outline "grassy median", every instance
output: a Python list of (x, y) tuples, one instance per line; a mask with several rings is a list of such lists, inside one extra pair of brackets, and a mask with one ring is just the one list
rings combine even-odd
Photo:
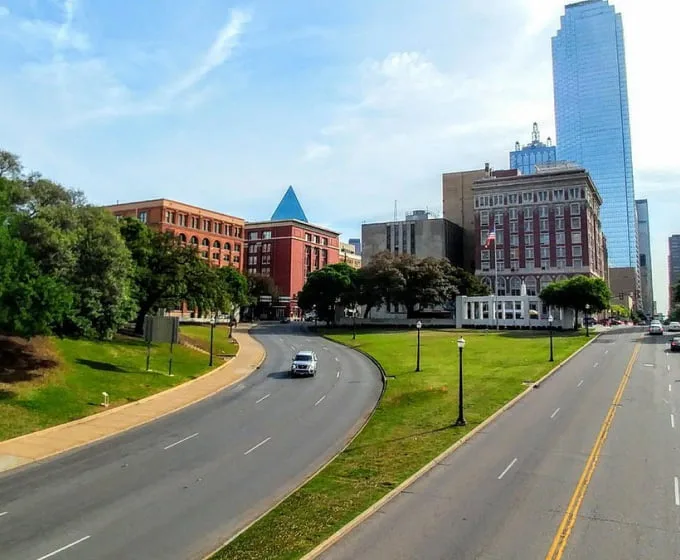
[[(458, 360), (456, 341), (461, 332), (427, 331), (422, 332), (421, 373), (415, 373), (416, 349), (416, 333), (404, 332), (359, 334), (354, 342), (350, 334), (331, 334), (330, 338), (346, 345), (355, 346), (372, 355), (382, 364), (388, 376), (387, 387), (382, 400), (368, 424), (352, 444), (319, 474), (214, 556), (214, 560), (292, 559), (301, 557), (399, 484), (526, 388), (526, 384), (537, 380), (555, 365), (548, 362), (549, 343), (547, 333), (505, 332), (499, 333), (465, 332), (464, 375), (466, 427), (451, 427), (457, 416)], [(584, 335), (564, 333), (555, 335), (555, 364), (563, 360), (586, 342)]]
[(146, 372), (146, 344), (141, 340), (121, 336), (111, 341), (79, 340), (37, 337), (28, 342), (14, 337), (0, 337), (0, 441), (83, 417), (101, 411), (102, 391), (109, 393), (111, 407), (138, 400), (196, 377), (208, 371), (208, 357), (204, 354), (179, 345), (174, 345), (173, 362), (173, 377), (168, 376), (169, 344), (154, 344), (151, 351), (150, 372)]

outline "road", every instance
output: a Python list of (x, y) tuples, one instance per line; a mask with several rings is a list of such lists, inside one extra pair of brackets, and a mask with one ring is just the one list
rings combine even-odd
[[(609, 331), (598, 339), (562, 369), (505, 414), (323, 554), (325, 560), (387, 558), (391, 559), (526, 560), (547, 558), (566, 512), (573, 513), (574, 525), (567, 524), (565, 547), (554, 549), (552, 559), (667, 559), (680, 557), (680, 433), (680, 355), (667, 353), (668, 337), (652, 337), (632, 330)], [(589, 462), (605, 419), (614, 415), (597, 462)], [(581, 479), (587, 465), (595, 465), (592, 474)], [(620, 390), (627, 369), (630, 374), (622, 394)]]
[[(42, 464), (0, 476), (0, 557), (4, 560), (102, 560), (128, 558), (171, 560), (202, 558), (309, 475), (340, 449), (350, 433), (356, 430), (378, 401), (382, 385), (378, 371), (367, 358), (351, 350), (304, 332), (297, 324), (260, 326), (253, 333), (265, 347), (268, 355), (262, 367), (241, 384), (163, 419)], [(287, 374), (294, 350), (315, 349), (320, 360), (317, 378), (291, 379)]]

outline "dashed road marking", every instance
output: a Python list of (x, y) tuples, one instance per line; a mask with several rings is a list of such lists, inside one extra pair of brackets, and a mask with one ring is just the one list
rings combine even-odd
[(515, 458), (511, 462), (506, 468), (498, 477), (499, 480), (503, 478), (507, 473), (515, 464), (518, 460), (519, 459)]

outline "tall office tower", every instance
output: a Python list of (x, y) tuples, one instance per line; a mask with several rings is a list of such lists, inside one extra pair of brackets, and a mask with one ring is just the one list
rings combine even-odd
[(603, 199), (601, 217), (607, 241), (610, 268), (626, 268), (625, 275), (630, 278), (633, 267), (639, 283), (634, 292), (640, 295), (638, 255), (626, 68), (622, 17), (607, 0), (586, 0), (567, 5), (561, 20), (561, 27), (552, 41), (553, 71), (557, 138), (557, 159), (577, 162), (588, 170)]
[(648, 202), (646, 199), (636, 200), (637, 231), (639, 248), (639, 259), (642, 301), (642, 309), (645, 315), (651, 318), (655, 312), (654, 305), (653, 284), (650, 233)]
[(675, 234), (669, 237), (668, 271), (669, 279), (668, 278), (669, 287), (669, 306), (668, 304), (669, 314), (673, 310), (675, 306), (673, 301), (674, 297), (674, 289), (680, 280), (680, 235)]
[(541, 142), (539, 129), (537, 123), (533, 123), (532, 138), (531, 143), (521, 147), (519, 142), (516, 142), (514, 151), (510, 152), (510, 169), (517, 169), (524, 175), (535, 174), (537, 164), (556, 162), (556, 148), (553, 144), (549, 136), (546, 142)]

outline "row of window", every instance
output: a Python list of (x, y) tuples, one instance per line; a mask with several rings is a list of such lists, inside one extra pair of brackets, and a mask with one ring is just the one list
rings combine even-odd
[[(518, 233), (512, 233), (509, 235), (511, 247), (520, 247), (520, 239), (525, 247), (530, 247), (534, 246), (534, 233), (525, 233), (521, 235)], [(570, 231), (571, 244), (578, 244), (582, 243), (582, 235), (581, 231)], [(566, 240), (566, 233), (563, 231), (555, 231), (555, 243), (558, 245), (564, 245)], [(497, 247), (505, 244), (505, 239), (504, 232), (502, 230), (494, 232), (496, 236), (495, 245)], [(541, 245), (550, 245), (550, 234), (546, 231), (542, 231), (539, 235), (539, 241)], [(481, 230), (480, 235), (480, 243), (484, 246), (486, 246), (489, 234), (489, 230)]]
[[(386, 250), (398, 254), (400, 245), (403, 253), (411, 252), (409, 254), (416, 255), (416, 241), (415, 224), (411, 222), (407, 231), (406, 224), (401, 224), (401, 229), (396, 224), (388, 224), (386, 227)], [(401, 231), (401, 237), (399, 234), (399, 228)], [(406, 235), (408, 231), (411, 235)]]
[(259, 274), (265, 276), (270, 276), (271, 274), (271, 268), (269, 267), (264, 267), (258, 270), (258, 268), (253, 266), (247, 269), (247, 273), (251, 275)]
[(531, 204), (545, 202), (556, 202), (574, 200), (590, 200), (589, 193), (586, 195), (586, 189), (582, 187), (567, 188), (547, 190), (539, 190), (511, 193), (480, 195), (475, 195), (475, 208), (482, 208), (523, 204)]
[(271, 255), (267, 254), (268, 255), (262, 255), (260, 260), (257, 255), (249, 255), (248, 258), (248, 265), (257, 265), (259, 260), (261, 265), (270, 265), (271, 263)]
[[(242, 238), (243, 231), (242, 227), (231, 224), (208, 219), (202, 219), (198, 217), (182, 213), (166, 210), (165, 213), (165, 223), (171, 224), (175, 224), (181, 227), (189, 227), (193, 229), (199, 229), (221, 235), (239, 238)], [(147, 219), (147, 211), (140, 211), (137, 216), (141, 221), (146, 223)]]
[[(581, 245), (572, 245), (572, 257), (583, 257), (582, 247)], [(533, 260), (535, 255), (535, 251), (534, 247), (525, 247), (525, 259)], [(548, 259), (550, 256), (550, 247), (540, 247), (540, 259)], [(566, 258), (566, 246), (558, 246), (556, 249), (556, 254), (557, 258)], [(519, 248), (510, 248), (510, 259), (515, 260), (519, 259)], [(482, 250), (481, 255), (481, 261), (490, 261), (490, 250)], [(504, 260), (504, 252), (501, 248), (496, 251), (496, 259), (500, 261)]]
[[(521, 296), (521, 291), (522, 282), (519, 277), (505, 278), (501, 276), (497, 278), (497, 289), (496, 294), (499, 296)], [(527, 296), (536, 296), (547, 286), (555, 280), (549, 276), (540, 276), (540, 285), (535, 277), (529, 276), (524, 279)], [(494, 289), (494, 282), (492, 278), (486, 277), (481, 280), (492, 292)], [(556, 281), (566, 279), (566, 276), (559, 276)]]
[[(240, 261), (240, 255), (233, 255), (233, 260), (229, 254), (225, 254), (221, 257), (224, 262), (228, 262), (239, 263)], [(220, 261), (220, 252), (214, 252), (210, 255), (213, 260)], [(201, 252), (201, 256), (207, 259), (209, 255), (209, 251), (203, 250)]]
[[(228, 242), (224, 242), (223, 246), (217, 239), (212, 243), (212, 247), (216, 249), (222, 249), (226, 251), (231, 251), (231, 244)], [(203, 238), (200, 245), (204, 247), (210, 247), (211, 245), (209, 238)], [(199, 245), (199, 241), (196, 236), (192, 236), (188, 242), (192, 245)], [(178, 237), (182, 243), (187, 243), (187, 239), (185, 234), (180, 233)], [(235, 242), (233, 250), (236, 252), (241, 252), (241, 245)]]
[[(499, 271), (508, 269), (513, 270), (527, 269), (527, 270), (543, 268), (553, 268), (550, 264), (550, 259), (548, 258), (535, 260), (529, 258), (525, 258), (525, 267), (520, 267), (520, 260), (511, 260), (508, 266), (502, 259), (496, 262), (497, 270)], [(562, 270), (569, 268), (581, 268), (584, 266), (582, 257), (573, 257), (570, 261), (565, 258), (558, 258), (556, 259), (554, 268)], [(490, 261), (481, 261), (481, 270), (485, 272), (493, 270)]]
[[(498, 211), (491, 215), (489, 211), (480, 211), (480, 225), (489, 225), (490, 216), (494, 216), (494, 222), (498, 228), (503, 225), (505, 212)], [(574, 203), (570, 205), (570, 216), (580, 216), (581, 207), (579, 203)], [(550, 206), (539, 206), (539, 218), (549, 218), (550, 214)], [(508, 209), (508, 213), (510, 221), (517, 221), (520, 209), (514, 207)], [(532, 220), (534, 215), (534, 208), (522, 208), (524, 220)], [(564, 217), (564, 205), (557, 205), (553, 207), (554, 209), (554, 215), (557, 217)]]

